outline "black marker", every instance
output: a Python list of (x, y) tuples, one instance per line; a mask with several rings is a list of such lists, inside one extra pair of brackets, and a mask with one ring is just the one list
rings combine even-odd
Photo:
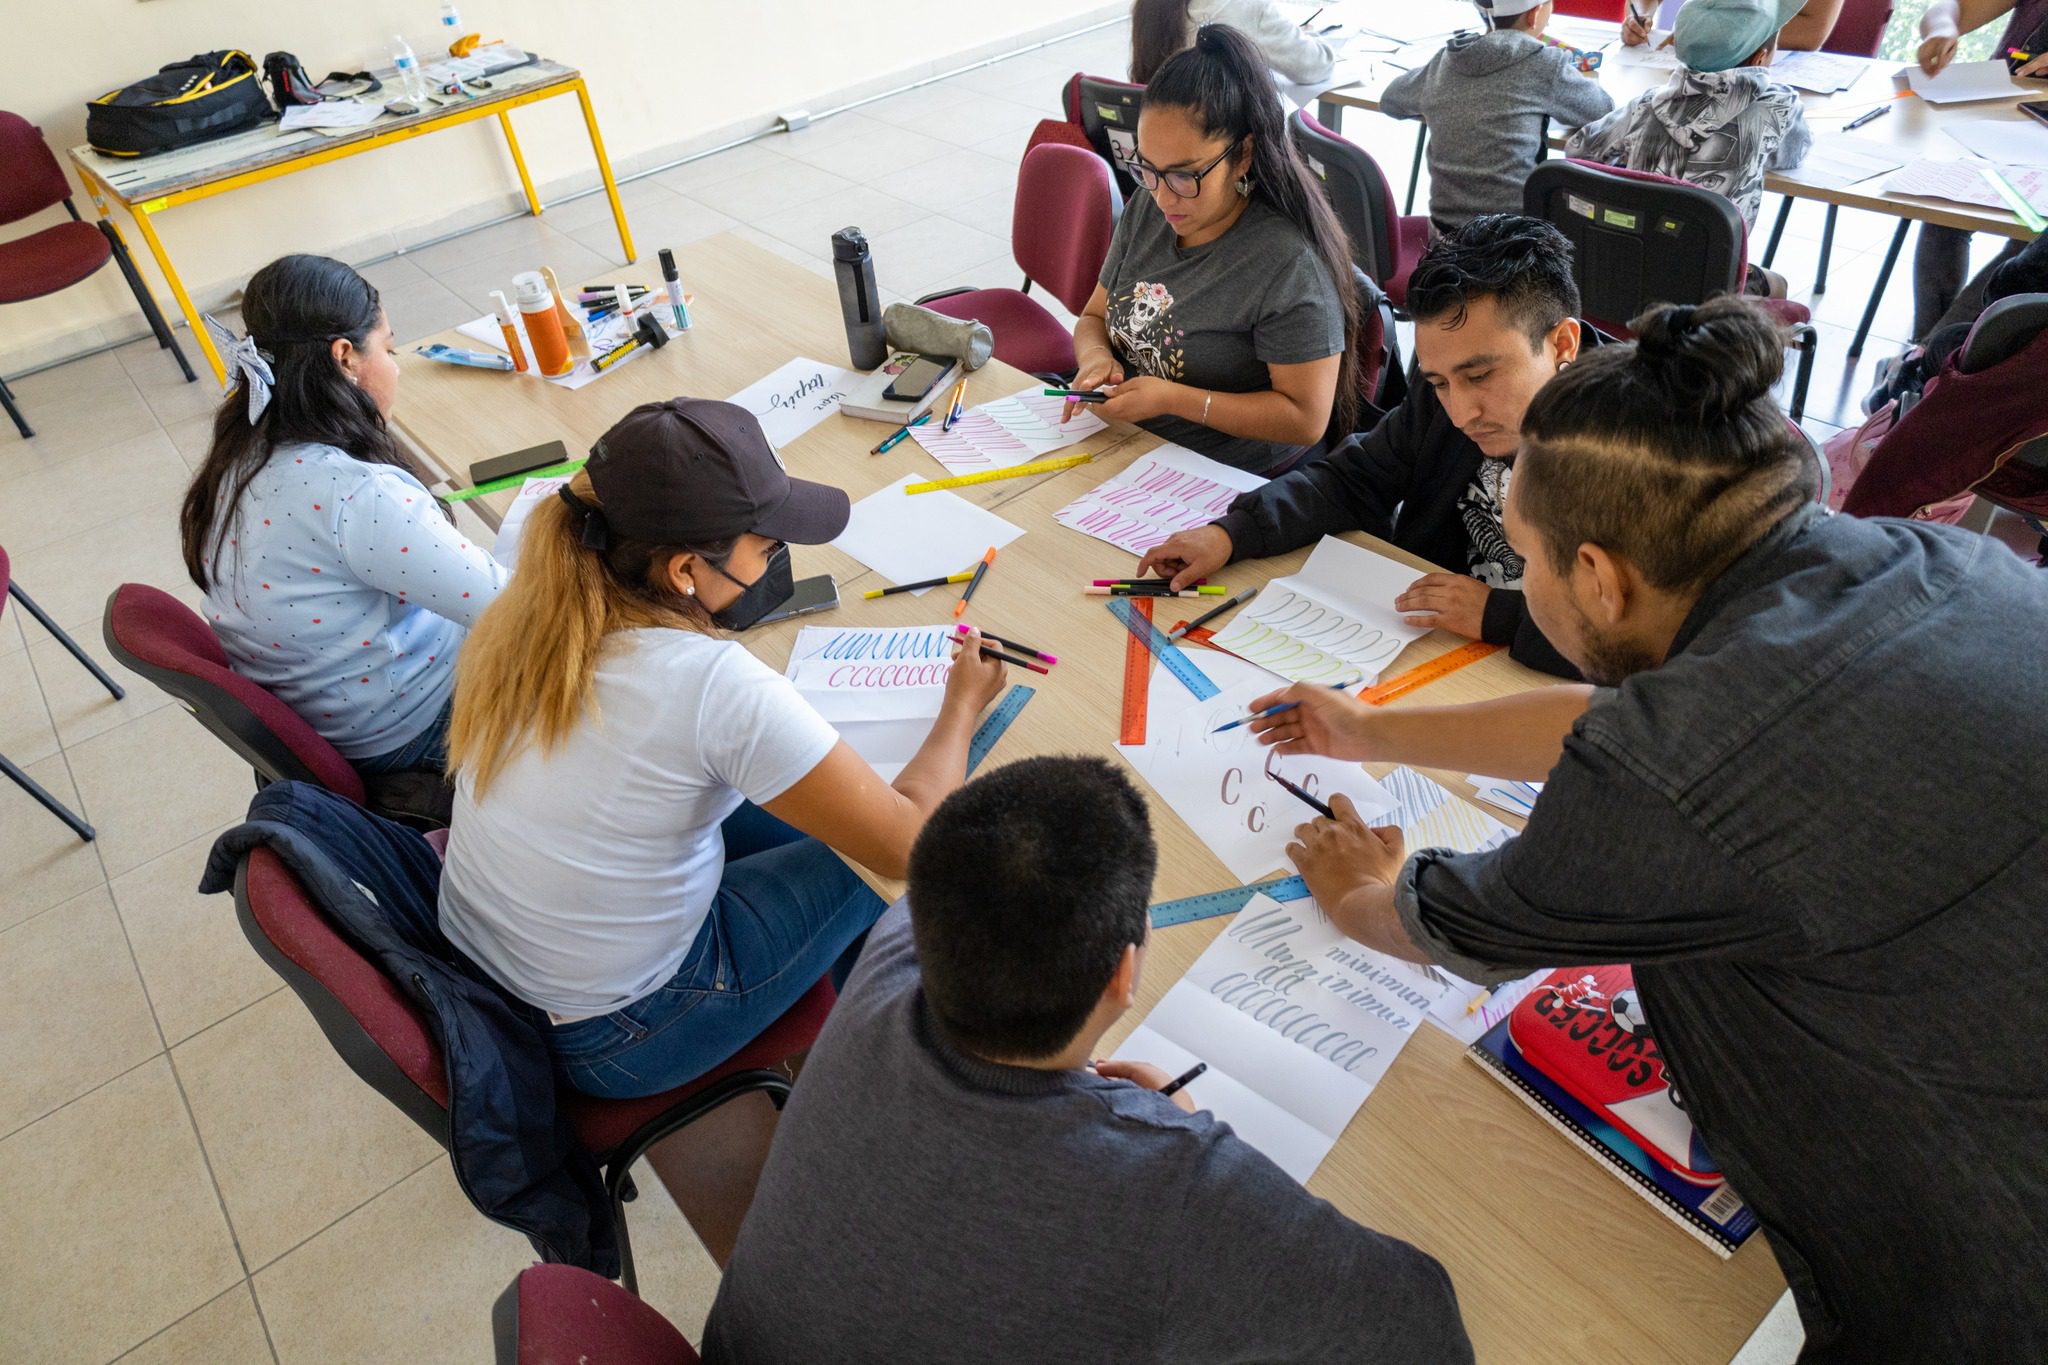
[(1157, 1093), (1164, 1097), (1170, 1097), (1196, 1079), (1208, 1069), (1207, 1064), (1198, 1062), (1195, 1066), (1170, 1082)]

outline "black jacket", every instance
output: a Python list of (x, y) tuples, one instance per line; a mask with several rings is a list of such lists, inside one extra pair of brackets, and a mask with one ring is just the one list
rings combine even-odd
[(508, 996), (446, 940), (438, 927), (437, 898), (441, 861), (422, 835), (312, 784), (289, 781), (268, 785), (253, 799), (246, 822), (224, 833), (212, 848), (199, 890), (207, 895), (232, 889), (238, 864), (249, 849), (266, 845), (293, 871), (317, 907), (428, 1015), (448, 1068), (450, 1098), (448, 1124), (451, 1161), (460, 1186), (482, 1214), (527, 1235), (543, 1260), (570, 1263), (612, 1278), (620, 1272), (616, 1228), (594, 1159), (576, 1138), (558, 1106), (551, 1055), (530, 1007)]
[[(1236, 499), (1218, 523), (1231, 537), (1234, 559), (1268, 557), (1307, 545), (1327, 535), (1360, 529), (1455, 572), (1468, 562), (1469, 536), (1456, 504), (1474, 481), (1483, 453), (1453, 425), (1432, 388), (1411, 374), (1406, 398), (1370, 431), (1349, 437), (1331, 451)], [(1492, 589), (1483, 612), (1482, 640), (1508, 646), (1511, 658), (1540, 671), (1576, 680), (1579, 671), (1546, 640), (1527, 613), (1523, 594), (1519, 590)], [(1581, 322), (1582, 347), (1599, 344), (1595, 329)]]

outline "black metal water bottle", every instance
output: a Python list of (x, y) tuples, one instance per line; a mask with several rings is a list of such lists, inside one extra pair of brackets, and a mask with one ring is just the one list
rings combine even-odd
[(871, 255), (863, 233), (855, 226), (836, 231), (832, 237), (833, 259), (853, 369), (870, 372), (883, 364), (887, 357), (887, 345)]

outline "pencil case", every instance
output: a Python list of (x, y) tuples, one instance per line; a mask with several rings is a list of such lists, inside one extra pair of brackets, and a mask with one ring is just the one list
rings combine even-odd
[(480, 352), (456, 348), (440, 343), (415, 347), (415, 353), (432, 360), (475, 368), (491, 370), (512, 371), (515, 367), (511, 358), (507, 355)]
[(950, 357), (961, 361), (969, 371), (978, 369), (990, 359), (993, 349), (993, 334), (986, 325), (972, 320), (950, 318), (914, 304), (893, 303), (883, 311), (885, 337), (890, 348), (925, 355)]

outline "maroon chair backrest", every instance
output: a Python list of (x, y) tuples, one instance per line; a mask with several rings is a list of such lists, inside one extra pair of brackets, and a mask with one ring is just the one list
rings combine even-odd
[(1894, 9), (1892, 0), (1846, 0), (1835, 25), (1821, 50), (1831, 53), (1876, 58)]
[(71, 192), (57, 159), (43, 139), (40, 130), (19, 115), (0, 110), (0, 225), (15, 222), (67, 199)]
[(123, 663), (184, 703), (196, 718), (268, 779), (310, 781), (359, 803), (365, 800), (365, 784), (346, 759), (291, 709), (259, 685), (234, 673), (219, 641), (205, 621), (172, 595), (144, 584), (122, 584), (107, 600), (103, 634), (109, 648)]
[(1383, 289), (1395, 274), (1399, 225), (1394, 199), (1381, 168), (1368, 152), (1324, 126), (1305, 109), (1296, 114), (1291, 129), (1299, 150), (1323, 184), (1333, 211), (1350, 238), (1354, 261)]
[(601, 1362), (605, 1365), (697, 1365), (700, 1357), (678, 1330), (660, 1312), (623, 1287), (577, 1266), (539, 1263), (522, 1271), (500, 1300), (493, 1316), (500, 1365), (577, 1365), (581, 1362)]
[(1554, 12), (1558, 15), (1587, 18), (1619, 23), (1624, 19), (1626, 0), (1554, 0)]
[(269, 848), (257, 847), (246, 855), (236, 875), (235, 897), (238, 918), (248, 942), (299, 996), (336, 1050), (354, 1072), (445, 1146), (449, 1092), (444, 1060), (425, 1015), (374, 962), (355, 948), (314, 903), (294, 874)]
[(7, 592), (10, 581), (10, 563), (4, 549), (0, 547), (0, 613), (4, 613), (5, 606), (8, 599)]
[(1048, 143), (1028, 149), (1021, 164), (1013, 214), (1012, 243), (1014, 259), (1029, 279), (1045, 287), (1070, 312), (1078, 315), (1085, 309), (1097, 285), (1114, 230), (1116, 194), (1108, 166), (1090, 150)]

